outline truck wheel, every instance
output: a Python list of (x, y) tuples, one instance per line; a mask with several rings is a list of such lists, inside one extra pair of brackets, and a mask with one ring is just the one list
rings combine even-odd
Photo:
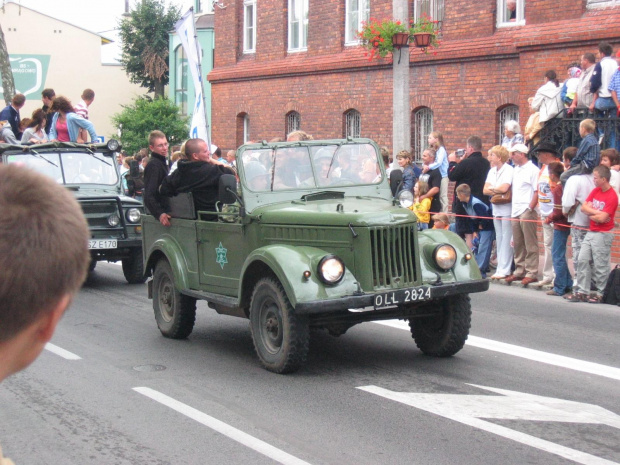
[(157, 324), (163, 336), (175, 339), (183, 339), (187, 337), (191, 334), (195, 322), (196, 308), (196, 299), (181, 294), (174, 286), (174, 279), (171, 267), (167, 260), (162, 259), (157, 262), (153, 277), (153, 307)]
[(141, 249), (134, 249), (127, 258), (122, 259), (122, 268), (126, 281), (130, 284), (140, 284), (146, 282), (146, 277), (143, 270), (142, 251)]
[(436, 316), (430, 317), (410, 319), (409, 324), (413, 339), (420, 350), (425, 354), (440, 357), (452, 356), (462, 349), (468, 336), (471, 323), (471, 306), (469, 294), (463, 294), (441, 300), (438, 304), (442, 307)]
[(296, 371), (306, 360), (309, 348), (309, 327), (307, 318), (297, 315), (291, 305), (281, 284), (275, 278), (263, 278), (255, 285), (250, 306), (250, 326), (255, 349), (259, 358), (266, 369), (276, 373), (290, 373)]

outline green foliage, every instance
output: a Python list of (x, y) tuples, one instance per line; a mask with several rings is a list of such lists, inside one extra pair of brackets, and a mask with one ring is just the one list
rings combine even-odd
[(114, 115), (111, 120), (115, 126), (121, 128), (121, 134), (120, 141), (128, 154), (132, 154), (143, 148), (148, 147), (148, 135), (153, 130), (160, 130), (165, 133), (170, 145), (180, 144), (189, 137), (189, 117), (181, 117), (178, 106), (166, 98), (152, 99), (146, 96), (137, 98), (132, 105), (125, 106), (122, 112)]
[(130, 12), (128, 17), (122, 18), (119, 25), (122, 44), (122, 53), (121, 62), (132, 83), (136, 83), (155, 93), (156, 98), (163, 96), (164, 87), (169, 81), (168, 63), (169, 47), (169, 33), (180, 18), (180, 10), (178, 6), (170, 6), (167, 10), (164, 0), (143, 0), (136, 3), (134, 9)]

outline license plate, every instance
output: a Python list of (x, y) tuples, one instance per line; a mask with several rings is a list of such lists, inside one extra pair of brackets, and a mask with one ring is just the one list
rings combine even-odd
[(89, 240), (89, 249), (116, 249), (117, 247), (117, 240)]
[(388, 292), (375, 295), (374, 300), (374, 309), (422, 301), (431, 300), (432, 296), (432, 288), (427, 286), (419, 287)]

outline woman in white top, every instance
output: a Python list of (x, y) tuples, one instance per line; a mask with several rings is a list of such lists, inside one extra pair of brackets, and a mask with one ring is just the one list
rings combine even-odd
[[(511, 216), (511, 212), (512, 206), (510, 201), (509, 203), (497, 204), (492, 203), (492, 207), (496, 237), (497, 259), (497, 268), (495, 273), (490, 279), (502, 279), (510, 275), (513, 258), (513, 250), (511, 246), (512, 233)], [(490, 149), (488, 158), (491, 168), (487, 176), (483, 191), (484, 194), (490, 197), (497, 194), (504, 194), (511, 190), (513, 171), (513, 167), (508, 164), (509, 152), (505, 147), (497, 145)]]
[(24, 131), (21, 140), (21, 145), (39, 144), (48, 142), (48, 135), (45, 133), (46, 117), (45, 113), (42, 109), (38, 109), (33, 112), (31, 121), (27, 128)]

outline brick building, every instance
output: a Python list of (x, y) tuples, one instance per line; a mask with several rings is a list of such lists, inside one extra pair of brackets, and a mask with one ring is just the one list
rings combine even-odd
[[(318, 138), (340, 137), (349, 133), (371, 138), (390, 147), (392, 143), (392, 56), (370, 62), (364, 55), (365, 49), (357, 45), (353, 31), (364, 17), (392, 18), (392, 0), (260, 0), (224, 0), (215, 14), (216, 41), (214, 70), (208, 75), (213, 91), (212, 129), (214, 142), (231, 149), (249, 139), (268, 139), (285, 134), (298, 125)], [(599, 41), (606, 40), (620, 47), (620, 0), (517, 0), (516, 22), (507, 22), (506, 0), (413, 0), (408, 7), (415, 17), (423, 9), (442, 22), (442, 43), (437, 55), (420, 53), (414, 46), (410, 50), (410, 101), (412, 141), (418, 151), (431, 127), (443, 133), (449, 150), (463, 146), (467, 135), (479, 134), (487, 147), (498, 142), (502, 120), (518, 115), (522, 126), (528, 120), (527, 100), (543, 82), (544, 71), (554, 68), (561, 79), (566, 75), (566, 66), (587, 51), (595, 52)]]

